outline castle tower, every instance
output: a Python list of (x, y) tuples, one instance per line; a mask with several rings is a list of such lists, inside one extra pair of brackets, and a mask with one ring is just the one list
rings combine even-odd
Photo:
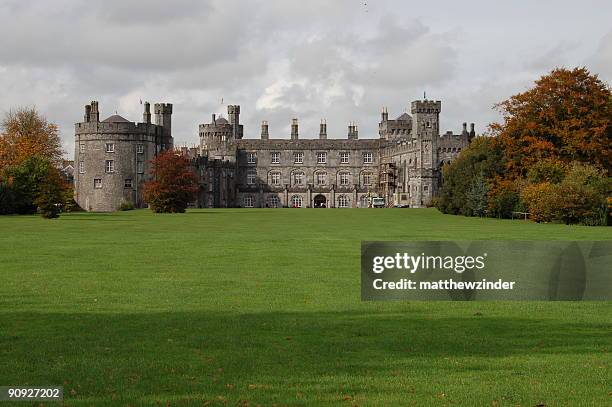
[(416, 141), (418, 152), (416, 175), (410, 182), (410, 188), (412, 192), (410, 198), (411, 202), (411, 206), (420, 207), (428, 204), (436, 193), (438, 185), (437, 178), (437, 172), (439, 133), (439, 116), (441, 109), (441, 101), (431, 101), (426, 99), (421, 101), (413, 101), (411, 105), (412, 121), (412, 138)]
[(168, 150), (173, 148), (173, 141), (171, 129), (172, 104), (168, 103), (156, 103), (154, 106), (155, 120), (155, 124), (163, 127), (162, 149), (168, 149)]
[(243, 135), (243, 127), (240, 123), (240, 105), (228, 105), (228, 114), (229, 122), (232, 126), (232, 134), (234, 139), (241, 139)]
[(299, 136), (298, 127), (298, 120), (299, 119), (295, 118), (293, 120), (292, 118), (291, 129), (291, 140), (298, 140)]
[(326, 121), (323, 119), (322, 118), (320, 125), (319, 139), (327, 139), (327, 132)]

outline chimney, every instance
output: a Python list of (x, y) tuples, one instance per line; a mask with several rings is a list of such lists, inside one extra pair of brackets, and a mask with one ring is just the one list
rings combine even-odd
[(383, 107), (382, 109), (381, 116), (381, 120), (382, 122), (386, 122), (388, 119), (388, 111), (386, 107)]
[(323, 119), (322, 119), (320, 124), (320, 128), (319, 139), (327, 139), (327, 134), (326, 121)]
[(467, 127), (467, 123), (464, 122), (463, 124), (463, 128), (462, 135), (468, 135)]
[(358, 138), (358, 132), (357, 127), (354, 122), (350, 122), (348, 126), (348, 139), (351, 140), (357, 140)]
[(85, 111), (84, 120), (85, 122), (89, 122), (90, 120), (91, 110), (91, 106), (89, 105), (85, 105)]
[(213, 113), (212, 116), (212, 120), (211, 124), (215, 124), (216, 122), (216, 114)]
[(151, 119), (150, 104), (149, 102), (145, 102), (144, 105), (143, 122), (149, 124), (151, 124)]
[(99, 122), (99, 116), (98, 103), (97, 101), (93, 101), (91, 102), (90, 121), (93, 122)]
[(269, 138), (269, 131), (268, 122), (264, 120), (264, 121), (261, 122), (261, 140), (268, 140)]
[(474, 137), (475, 137), (475, 125), (476, 124), (472, 123), (470, 125), (470, 131), (469, 135), (470, 139)]
[(291, 131), (291, 140), (297, 140), (299, 136), (298, 129), (298, 120), (299, 119), (295, 118), (293, 120), (292, 118)]

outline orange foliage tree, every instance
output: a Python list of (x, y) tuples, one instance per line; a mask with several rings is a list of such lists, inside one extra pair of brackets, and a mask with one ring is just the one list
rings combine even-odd
[(0, 172), (9, 167), (21, 165), (27, 158), (37, 156), (54, 163), (58, 163), (63, 154), (59, 132), (57, 125), (49, 122), (33, 107), (24, 107), (7, 113), (0, 125)]
[(151, 173), (153, 180), (146, 182), (144, 186), (144, 198), (154, 212), (159, 213), (171, 213), (184, 212), (190, 202), (195, 200), (198, 189), (196, 176), (189, 166), (189, 162), (186, 158), (171, 151), (163, 151), (156, 158), (151, 161), (152, 165)]
[(585, 68), (555, 69), (551, 73), (540, 78), (532, 89), (514, 96), (496, 106), (503, 115), (503, 123), (494, 123), (490, 127), (502, 149), (506, 160), (506, 177), (513, 178), (525, 176), (532, 165), (543, 159), (558, 159), (566, 163), (576, 161), (592, 164), (610, 173), (612, 158), (612, 92), (609, 86)]

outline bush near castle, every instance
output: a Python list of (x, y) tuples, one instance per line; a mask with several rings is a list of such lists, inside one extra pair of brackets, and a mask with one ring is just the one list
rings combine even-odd
[(61, 176), (57, 165), (61, 159), (63, 153), (57, 126), (49, 122), (37, 112), (35, 108), (20, 108), (13, 112), (8, 112), (1, 123), (0, 144), (0, 214), (29, 214), (34, 213), (38, 210), (42, 216), (49, 218), (57, 217), (60, 209), (72, 195), (72, 191), (64, 181)]
[(612, 140), (612, 92), (609, 86), (583, 67), (571, 70), (557, 69), (539, 79), (533, 88), (496, 105), (503, 115), (503, 122), (490, 125), (490, 137), (479, 137), (443, 170), (444, 183), (436, 205), (442, 212), (470, 216), (487, 215), (504, 218), (512, 217), (517, 212), (527, 213), (536, 222), (560, 222), (568, 224), (603, 225), (609, 223), (610, 215)]

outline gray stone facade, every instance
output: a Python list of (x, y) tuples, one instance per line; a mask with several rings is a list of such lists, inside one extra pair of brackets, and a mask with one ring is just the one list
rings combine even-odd
[(113, 115), (103, 121), (99, 120), (98, 102), (94, 101), (85, 107), (85, 121), (75, 124), (75, 145), (74, 198), (80, 207), (88, 211), (108, 212), (117, 210), (122, 203), (131, 203), (138, 207), (146, 206), (142, 198), (142, 187), (145, 181), (149, 179), (149, 162), (160, 150), (172, 148), (171, 122), (172, 104), (155, 104), (155, 124), (151, 123), (150, 105), (146, 102), (142, 123), (131, 122), (118, 115)]
[[(240, 106), (228, 105), (228, 119), (213, 115), (210, 122), (199, 125), (200, 147), (177, 149), (181, 153), (189, 157), (200, 180), (200, 189), (194, 207), (368, 207), (373, 197), (384, 197), (387, 206), (399, 204), (414, 207), (428, 206), (440, 187), (442, 165), (452, 160), (474, 138), (474, 124), (469, 133), (465, 122), (461, 135), (448, 132), (440, 137), (439, 127), (440, 101), (413, 101), (410, 114), (404, 113), (394, 120), (390, 120), (386, 108), (382, 111), (378, 138), (360, 139), (356, 124), (350, 123), (345, 139), (328, 139), (326, 121), (321, 122), (318, 138), (300, 139), (298, 119), (292, 119), (289, 139), (270, 138), (267, 122), (263, 120), (259, 139), (244, 137), (244, 129), (240, 121)], [(172, 148), (171, 124), (172, 104), (155, 104), (155, 124), (151, 124), (151, 116), (147, 103), (142, 123), (135, 124), (115, 115), (99, 123), (96, 101), (86, 107), (85, 121), (76, 125), (75, 176), (75, 199), (85, 210), (115, 211), (122, 202), (130, 201), (139, 207), (145, 205), (139, 192), (148, 174), (148, 163), (161, 149)], [(108, 160), (114, 160), (113, 172), (108, 171)], [(83, 173), (79, 173), (79, 162), (84, 162)], [(109, 143), (114, 145), (112, 153), (107, 151)]]

